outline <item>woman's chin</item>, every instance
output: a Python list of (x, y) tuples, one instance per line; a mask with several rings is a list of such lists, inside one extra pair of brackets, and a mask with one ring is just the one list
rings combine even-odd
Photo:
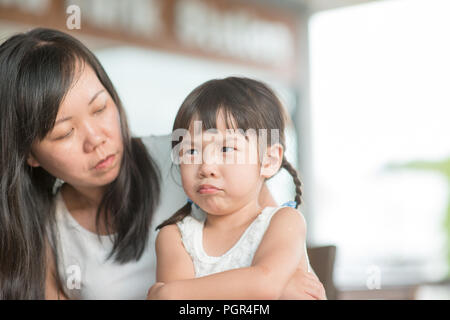
[(66, 182), (75, 186), (91, 188), (98, 188), (105, 187), (112, 183), (117, 179), (119, 172), (119, 170), (112, 170), (110, 171), (105, 173), (101, 175), (97, 175), (88, 177), (85, 181), (79, 181), (72, 183), (69, 181)]
[(117, 178), (119, 173), (118, 169), (117, 172), (110, 172), (109, 174), (105, 174), (103, 177), (99, 178), (99, 181), (97, 182), (101, 182), (101, 185), (104, 186), (108, 185), (115, 181)]

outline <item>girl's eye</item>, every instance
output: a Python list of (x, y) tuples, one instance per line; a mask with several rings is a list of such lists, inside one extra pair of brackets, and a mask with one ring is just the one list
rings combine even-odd
[(54, 140), (61, 140), (71, 135), (71, 134), (73, 130), (73, 127), (68, 133), (57, 138)]
[(188, 149), (186, 152), (186, 154), (190, 155), (194, 155), (198, 154), (198, 151), (195, 149)]
[(222, 152), (228, 153), (235, 150), (235, 148), (233, 147), (222, 147)]

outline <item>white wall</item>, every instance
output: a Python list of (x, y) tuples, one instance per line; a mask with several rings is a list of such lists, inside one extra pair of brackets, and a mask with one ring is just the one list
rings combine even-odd
[(335, 243), (338, 247), (338, 265), (337, 280), (340, 284), (365, 286), (370, 265), (378, 265), (382, 273), (382, 285), (403, 282), (440, 279), (446, 271), (443, 221), (449, 196), (448, 180), (437, 172), (414, 170), (389, 170), (388, 166), (416, 160), (437, 162), (450, 160), (450, 90), (450, 22), (448, 18), (450, 2), (446, 0), (403, 0), (399, 1), (384, 1), (322, 13), (313, 17), (311, 23), (311, 64), (313, 159), (315, 183), (315, 241), (322, 243)]

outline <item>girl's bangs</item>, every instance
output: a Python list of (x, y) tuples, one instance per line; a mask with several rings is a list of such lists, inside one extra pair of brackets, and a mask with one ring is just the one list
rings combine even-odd
[(233, 113), (231, 108), (227, 108), (221, 105), (216, 105), (218, 106), (208, 108), (205, 110), (197, 110), (190, 118), (190, 120), (186, 129), (191, 128), (195, 121), (201, 121), (202, 127), (202, 132), (211, 129), (218, 129), (218, 121), (221, 116), (224, 118), (226, 129), (236, 129), (240, 128), (245, 130), (247, 128), (243, 128), (237, 122), (237, 118)]

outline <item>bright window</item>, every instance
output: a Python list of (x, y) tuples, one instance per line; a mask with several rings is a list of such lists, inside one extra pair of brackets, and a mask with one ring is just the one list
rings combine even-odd
[(338, 249), (335, 281), (342, 286), (365, 286), (372, 264), (381, 270), (381, 285), (402, 284), (425, 280), (440, 280), (446, 273), (447, 261), (446, 237), (450, 230), (444, 228), (444, 221), (450, 206), (450, 18), (450, 0), (399, 0), (395, 1), (378, 1), (368, 4), (320, 13), (312, 17), (310, 24), (311, 89), (314, 187), (314, 220), (312, 233), (315, 243), (335, 243)]

